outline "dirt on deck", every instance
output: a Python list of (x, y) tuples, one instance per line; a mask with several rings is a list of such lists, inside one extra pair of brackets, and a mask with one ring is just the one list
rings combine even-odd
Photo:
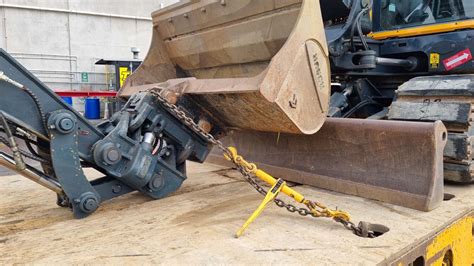
[[(168, 198), (154, 201), (139, 193), (133, 193), (104, 203), (97, 212), (85, 219), (75, 220), (69, 210), (55, 206), (55, 194), (17, 175), (0, 176), (0, 260), (0, 264), (29, 263), (73, 263), (102, 264), (131, 263), (196, 264), (219, 264), (230, 263), (253, 264), (273, 263), (284, 264), (346, 264), (356, 261), (362, 264), (375, 264), (389, 258), (444, 224), (473, 204), (473, 196), (456, 198), (431, 213), (425, 213), (361, 198), (344, 195), (302, 186), (297, 187), (309, 198), (317, 199), (333, 207), (337, 206), (352, 213), (354, 220), (361, 219), (385, 224), (392, 229), (389, 233), (376, 239), (366, 239), (358, 238), (338, 224), (328, 219), (313, 219), (289, 213), (273, 205), (269, 206), (240, 239), (234, 237), (235, 232), (258, 205), (262, 197), (240, 178), (239, 174), (232, 170), (208, 164), (201, 165), (189, 163), (189, 177), (181, 189)], [(88, 173), (92, 177), (98, 173)]]

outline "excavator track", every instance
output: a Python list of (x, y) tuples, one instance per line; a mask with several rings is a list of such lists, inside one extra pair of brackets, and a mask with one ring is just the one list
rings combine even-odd
[(474, 81), (474, 75), (469, 75), (464, 75), (436, 76), (415, 78), (401, 85), (397, 91), (397, 98), (390, 108), (388, 115), (388, 120), (398, 120), (430, 122), (440, 120), (445, 124), (448, 131), (448, 139), (447, 144), (444, 150), (444, 174), (445, 180), (462, 183), (474, 183), (473, 141), (474, 131), (473, 125)]

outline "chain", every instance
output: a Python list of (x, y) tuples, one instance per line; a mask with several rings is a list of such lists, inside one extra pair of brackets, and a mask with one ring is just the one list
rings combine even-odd
[[(216, 146), (226, 155), (230, 158), (232, 158), (232, 154), (228, 148), (224, 144), (209, 133), (205, 131), (190, 117), (176, 105), (169, 102), (160, 94), (161, 88), (155, 88), (149, 91), (168, 111), (196, 133), (210, 143)], [(317, 207), (321, 208), (323, 211), (311, 211), (310, 209), (297, 207), (282, 200), (275, 197), (274, 202), (279, 208), (284, 208), (291, 213), (296, 213), (302, 216), (307, 216), (309, 215), (315, 218), (322, 217), (331, 217), (325, 206), (317, 202), (307, 201), (307, 206), (313, 210)], [(247, 169), (232, 160), (237, 169), (251, 186), (259, 193), (264, 196), (268, 193), (257, 181)], [(347, 229), (359, 236), (363, 236), (363, 230), (350, 221), (339, 218), (334, 218), (335, 221), (342, 224)], [(368, 232), (367, 237), (371, 238), (375, 237), (373, 232)]]

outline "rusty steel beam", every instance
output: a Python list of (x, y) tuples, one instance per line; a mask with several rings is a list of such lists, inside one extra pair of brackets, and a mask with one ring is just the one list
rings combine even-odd
[[(298, 135), (243, 131), (235, 132), (222, 140), (227, 145), (237, 147), (240, 154), (249, 161), (254, 162), (262, 169), (277, 177), (298, 183), (377, 200), (423, 211), (428, 211), (437, 207), (442, 202), (444, 191), (443, 184), (443, 152), (447, 136), (446, 129), (441, 122), (429, 123), (348, 119), (328, 119), (320, 131), (313, 135)], [(207, 161), (212, 163), (226, 164), (218, 150), (214, 150)]]

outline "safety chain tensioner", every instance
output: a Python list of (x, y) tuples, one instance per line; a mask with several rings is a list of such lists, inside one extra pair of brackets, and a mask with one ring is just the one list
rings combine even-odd
[[(328, 208), (324, 205), (320, 203), (305, 199), (303, 195), (288, 186), (283, 182), (277, 192), (282, 192), (296, 201), (305, 205), (310, 211), (312, 216), (317, 217), (323, 217), (332, 218), (338, 221), (342, 221), (347, 223), (350, 222), (350, 216), (347, 212), (340, 210), (333, 210)], [(229, 153), (225, 153), (224, 156), (226, 159), (243, 168), (244, 171), (257, 177), (272, 186), (274, 186), (270, 190), (267, 195), (272, 194), (274, 199), (277, 195), (277, 193), (273, 195), (272, 192), (273, 188), (278, 184), (280, 180), (275, 179), (275, 178), (257, 167), (255, 164), (247, 162), (242, 156), (238, 155), (236, 148), (232, 147), (228, 148)], [(254, 220), (257, 217), (251, 217), (250, 219)]]

